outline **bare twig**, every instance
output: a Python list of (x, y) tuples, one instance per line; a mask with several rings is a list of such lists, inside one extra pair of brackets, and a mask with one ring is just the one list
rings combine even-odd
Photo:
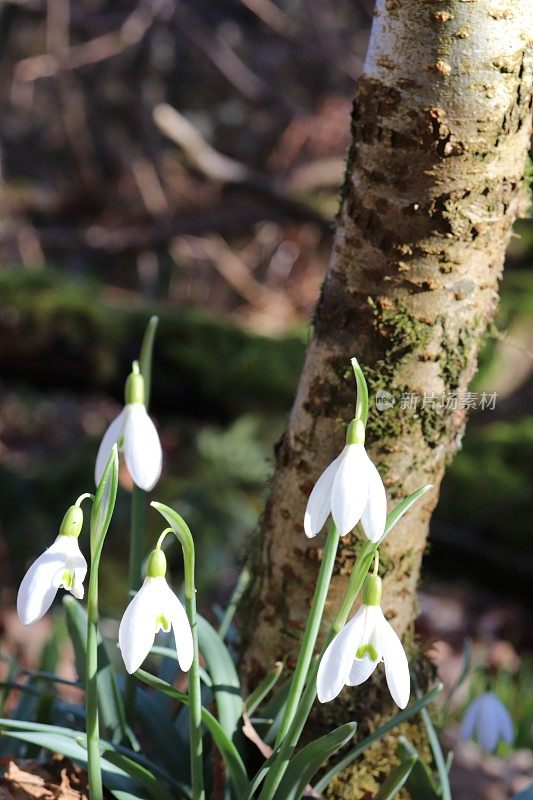
[(14, 81), (32, 82), (45, 77), (51, 77), (63, 71), (73, 70), (78, 68), (97, 63), (119, 54), (139, 43), (153, 22), (153, 15), (145, 6), (139, 6), (129, 15), (119, 30), (101, 35), (81, 44), (61, 48), (56, 51), (26, 58), (17, 62), (14, 71)]

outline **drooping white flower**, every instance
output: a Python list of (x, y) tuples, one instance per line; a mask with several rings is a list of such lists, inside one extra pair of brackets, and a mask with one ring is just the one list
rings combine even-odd
[(103, 437), (97, 456), (95, 468), (95, 481), (98, 486), (110, 456), (113, 445), (118, 442), (119, 449), (123, 450), (126, 466), (135, 484), (146, 491), (150, 491), (158, 481), (162, 471), (162, 450), (158, 434), (154, 424), (148, 414), (144, 402), (144, 381), (139, 372), (138, 365), (134, 364), (133, 370), (126, 383), (126, 403), (124, 408), (110, 425)]
[(365, 584), (362, 605), (353, 617), (332, 641), (322, 657), (317, 676), (317, 691), (320, 702), (327, 702), (335, 698), (345, 685), (356, 686), (367, 680), (380, 662), (384, 662), (387, 683), (394, 701), (402, 710), (407, 704), (410, 692), (410, 677), (407, 659), (400, 639), (384, 616), (380, 606), (381, 590), (381, 579), (376, 575), (368, 575)]
[(153, 644), (157, 632), (173, 630), (178, 658), (181, 669), (185, 672), (189, 670), (193, 659), (193, 642), (191, 628), (185, 610), (177, 597), (168, 585), (165, 577), (166, 569), (166, 560), (163, 552), (157, 549), (152, 552), (148, 562), (147, 574), (141, 587), (126, 609), (119, 626), (119, 645), (127, 671), (131, 674), (139, 668), (147, 656)]
[(384, 532), (387, 512), (385, 489), (379, 473), (367, 454), (364, 445), (364, 426), (360, 420), (353, 420), (348, 429), (345, 446), (341, 453), (325, 470), (319, 478), (309, 497), (304, 517), (304, 530), (309, 539), (319, 534), (330, 512), (339, 534), (343, 536), (351, 531), (360, 520), (366, 536), (371, 542), (378, 542)]
[[(24, 625), (28, 625), (41, 619), (51, 606), (59, 588), (63, 588), (70, 592), (78, 599), (82, 599), (84, 595), (83, 583), (87, 572), (87, 562), (80, 550), (77, 538), (82, 525), (80, 521), (78, 533), (60, 534), (53, 543), (31, 566), (22, 580), (17, 597), (17, 613)], [(74, 508), (81, 515), (80, 507), (71, 506), (60, 529), (64, 531), (67, 527), (65, 521)]]
[(461, 740), (475, 739), (481, 747), (488, 752), (494, 751), (501, 740), (511, 744), (514, 738), (514, 729), (511, 717), (507, 709), (500, 699), (493, 692), (486, 692), (477, 697), (469, 706), (463, 719), (460, 731)]

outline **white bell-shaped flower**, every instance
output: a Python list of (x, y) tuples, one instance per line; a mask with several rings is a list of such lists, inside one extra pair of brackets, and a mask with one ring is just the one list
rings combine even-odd
[(24, 625), (28, 625), (41, 619), (51, 606), (59, 588), (63, 588), (70, 592), (79, 600), (84, 596), (84, 582), (87, 571), (87, 561), (79, 549), (78, 538), (83, 522), (82, 509), (78, 505), (70, 507), (65, 516), (60, 529), (60, 533), (53, 543), (31, 566), (22, 580), (17, 597), (17, 613)]
[(486, 692), (477, 697), (469, 706), (463, 719), (460, 731), (461, 740), (474, 739), (486, 752), (493, 752), (501, 740), (511, 744), (514, 738), (514, 729), (511, 717), (507, 709), (500, 699), (493, 692)]
[(367, 454), (364, 445), (364, 425), (359, 418), (351, 422), (347, 432), (346, 445), (340, 454), (325, 470), (319, 478), (310, 495), (304, 517), (304, 531), (309, 538), (316, 536), (322, 529), (330, 512), (339, 535), (343, 536), (350, 532), (360, 520), (366, 537), (373, 542), (377, 542), (383, 535), (386, 521), (387, 509), (385, 489), (379, 473)]
[(126, 609), (119, 626), (119, 645), (127, 672), (132, 674), (141, 666), (153, 645), (156, 633), (160, 631), (169, 632), (172, 627), (180, 668), (185, 672), (189, 671), (193, 658), (193, 640), (190, 624), (184, 608), (166, 581), (166, 557), (160, 549), (154, 549), (151, 554), (148, 563), (147, 574), (141, 587)]
[(99, 484), (108, 461), (114, 444), (118, 443), (119, 449), (123, 451), (127, 469), (134, 483), (148, 492), (155, 486), (160, 477), (162, 468), (162, 451), (158, 433), (144, 405), (144, 380), (135, 361), (132, 372), (126, 382), (126, 403), (124, 408), (110, 425), (103, 437), (97, 456), (95, 468), (95, 483)]
[(399, 638), (392, 627), (385, 618), (379, 603), (381, 598), (381, 579), (376, 575), (369, 575), (366, 579), (361, 607), (330, 644), (322, 657), (317, 676), (317, 691), (320, 702), (328, 702), (336, 697), (345, 685), (356, 686), (367, 680), (380, 662), (384, 662), (387, 683), (394, 701), (402, 710), (407, 704), (410, 692), (410, 678), (408, 664), (404, 649)]

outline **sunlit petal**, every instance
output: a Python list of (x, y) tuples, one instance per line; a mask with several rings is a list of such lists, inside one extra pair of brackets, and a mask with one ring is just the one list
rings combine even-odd
[(368, 498), (368, 467), (369, 461), (363, 446), (358, 444), (352, 444), (346, 446), (341, 454), (337, 471), (333, 483), (331, 493), (331, 509), (334, 522), (341, 537), (350, 532), (360, 520)]
[(410, 692), (410, 676), (407, 658), (401, 641), (392, 627), (382, 614), (377, 631), (378, 648), (381, 652), (385, 667), (386, 679), (392, 698), (402, 710), (408, 703)]
[(367, 502), (362, 514), (361, 523), (366, 536), (371, 542), (377, 542), (383, 535), (385, 528), (387, 513), (387, 505), (385, 489), (381, 478), (377, 469), (367, 455), (368, 497)]
[(368, 679), (375, 669), (380, 660), (373, 661), (372, 659), (365, 655), (364, 659), (357, 659), (354, 661), (346, 684), (352, 686), (356, 686), (361, 684)]
[(322, 529), (331, 510), (331, 490), (339, 464), (343, 454), (341, 453), (324, 471), (317, 481), (309, 497), (304, 517), (304, 529), (307, 536), (311, 538), (317, 535)]
[(113, 446), (120, 439), (123, 434), (123, 429), (125, 417), (125, 409), (123, 409), (119, 415), (112, 421), (104, 435), (100, 445), (96, 460), (95, 469), (95, 485), (99, 484), (106, 466), (109, 460)]
[(126, 414), (124, 426), (124, 454), (127, 468), (135, 484), (148, 492), (155, 486), (161, 474), (162, 464), (162, 451), (158, 433), (143, 404), (135, 403), (125, 407)]
[(179, 664), (182, 671), (186, 672), (190, 669), (193, 659), (193, 641), (191, 629), (187, 615), (183, 606), (175, 594), (167, 584), (167, 590), (166, 605), (172, 626), (174, 635)]
[(119, 645), (127, 672), (131, 674), (139, 668), (147, 656), (153, 644), (157, 627), (158, 609), (160, 604), (159, 600), (160, 596), (157, 591), (158, 581), (165, 580), (161, 578), (152, 578), (146, 577), (143, 584), (126, 609), (119, 626)]
[(317, 678), (317, 692), (319, 701), (324, 703), (336, 698), (347, 681), (364, 627), (364, 613), (362, 607), (344, 628), (335, 637), (326, 650), (320, 662)]
[(59, 587), (63, 585), (66, 572), (74, 575), (74, 589), (81, 587), (83, 592), (83, 583), (87, 570), (87, 564), (80, 550), (76, 537), (59, 535), (53, 543), (31, 566), (22, 580), (17, 597), (17, 612), (22, 622), (28, 625), (41, 619), (51, 606)]

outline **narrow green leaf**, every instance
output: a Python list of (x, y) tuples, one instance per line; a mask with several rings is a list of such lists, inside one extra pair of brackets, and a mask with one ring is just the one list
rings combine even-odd
[[(235, 746), (214, 716), (206, 709), (202, 707), (202, 720), (212, 737), (224, 760), (238, 797), (244, 797), (248, 782), (246, 771), (240, 755)], [(135, 674), (138, 678), (151, 687), (159, 690), (187, 705), (189, 704), (188, 696), (157, 678), (142, 670), (138, 670)]]
[(428, 484), (414, 492), (404, 499), (388, 514), (386, 522), (384, 534), (380, 541), (380, 545), (386, 537), (401, 518), (414, 504), (417, 500), (428, 492), (433, 486), (432, 484)]
[(239, 722), (242, 716), (243, 706), (239, 679), (231, 656), (223, 641), (215, 629), (202, 616), (198, 615), (198, 631), (199, 649), (205, 660), (207, 669), (212, 681), (212, 691), (216, 702), (218, 721), (229, 738), (233, 740), (238, 729)]
[(417, 756), (410, 756), (396, 768), (389, 775), (373, 798), (373, 800), (393, 800), (405, 784), (417, 760)]
[(150, 751), (157, 754), (158, 761), (162, 764), (167, 772), (173, 777), (184, 782), (188, 779), (189, 762), (188, 755), (188, 743), (180, 741), (179, 734), (176, 730), (168, 707), (159, 702), (162, 695), (157, 695), (139, 690), (136, 694), (136, 719), (140, 726), (143, 738), (150, 745)]
[[(110, 661), (101, 635), (98, 632), (97, 645), (98, 667), (97, 686), (100, 718), (105, 730), (105, 735), (115, 741), (122, 741), (128, 737), (128, 726), (126, 721), (123, 703), (113, 666)], [(67, 593), (63, 599), (68, 628), (74, 649), (76, 666), (80, 680), (85, 688), (85, 673), (87, 634), (87, 614), (80, 602)]]
[(155, 336), (159, 320), (158, 316), (152, 316), (147, 325), (142, 342), (139, 360), (139, 368), (144, 380), (145, 405), (148, 409), (150, 400), (151, 388), (152, 365), (153, 357), (153, 351)]
[(442, 684), (437, 684), (421, 698), (417, 700), (391, 719), (378, 728), (370, 735), (360, 742), (352, 749), (323, 776), (314, 787), (319, 794), (323, 792), (334, 778), (360, 756), (368, 746), (388, 733), (398, 725), (409, 719), (434, 700), (438, 694), (442, 691)]
[(265, 677), (244, 701), (244, 709), (249, 716), (252, 715), (276, 684), (283, 670), (283, 662), (276, 662), (276, 667), (265, 676)]
[[(451, 790), (446, 763), (437, 733), (432, 722), (428, 709), (424, 707), (421, 711), (422, 719), (426, 730), (433, 755), (439, 779), (439, 793), (443, 800), (452, 800)], [(416, 675), (412, 673), (412, 679), (415, 690), (417, 696), (421, 696), (417, 680)]]
[(154, 800), (175, 800), (174, 796), (167, 786), (147, 768), (136, 762), (124, 755), (113, 750), (109, 749), (104, 751), (102, 755), (105, 760), (118, 767), (145, 788), (150, 796)]
[(226, 637), (236, 612), (238, 606), (250, 582), (251, 578), (250, 571), (247, 566), (244, 566), (239, 576), (238, 580), (223, 617), (218, 630), (219, 636), (224, 640)]
[(329, 758), (352, 739), (357, 727), (357, 723), (353, 722), (341, 726), (336, 729), (303, 747), (290, 761), (275, 795), (275, 800), (299, 800), (304, 792), (306, 787), (323, 764)]
[(397, 753), (402, 764), (414, 757), (416, 761), (407, 779), (406, 786), (408, 788), (411, 800), (439, 800), (440, 796), (434, 778), (427, 765), (411, 742), (405, 737), (401, 736), (398, 738)]
[(118, 484), (118, 447), (114, 445), (109, 459), (97, 489), (92, 508), (90, 523), (91, 563), (91, 569), (98, 569), (98, 563), (105, 536), (107, 532), (115, 506)]

